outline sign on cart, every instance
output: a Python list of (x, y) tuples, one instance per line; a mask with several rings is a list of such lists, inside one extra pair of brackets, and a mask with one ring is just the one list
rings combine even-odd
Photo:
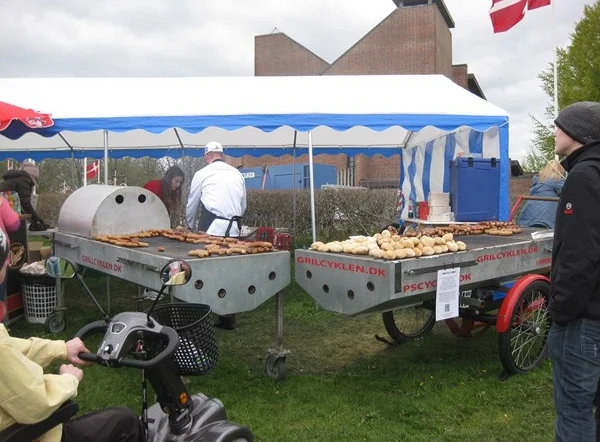
[(460, 275), (460, 268), (452, 268), (454, 269), (440, 270), (437, 273), (436, 296), (436, 321), (448, 319), (459, 316)]

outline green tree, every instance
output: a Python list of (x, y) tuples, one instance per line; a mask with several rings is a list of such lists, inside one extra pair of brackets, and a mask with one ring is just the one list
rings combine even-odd
[[(559, 109), (579, 101), (600, 101), (600, 0), (596, 0), (593, 4), (584, 6), (583, 18), (576, 25), (570, 43), (566, 49), (560, 48), (557, 51), (558, 94)], [(534, 140), (525, 160), (524, 168), (531, 171), (539, 170), (539, 166), (554, 156), (553, 121), (554, 108), (552, 103), (546, 110), (545, 115), (548, 121), (544, 123), (532, 117), (534, 124)], [(553, 63), (539, 75), (543, 89), (552, 100), (554, 96), (554, 82)]]

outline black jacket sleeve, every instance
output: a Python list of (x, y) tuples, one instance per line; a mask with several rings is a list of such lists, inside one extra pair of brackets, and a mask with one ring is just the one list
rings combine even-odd
[(26, 213), (32, 215), (32, 220), (35, 221), (40, 220), (40, 219), (36, 212), (31, 203), (31, 198), (33, 186), (33, 183), (25, 177), (20, 177), (13, 180), (15, 187), (15, 191), (18, 193), (22, 209)]
[[(575, 168), (569, 175), (564, 187), (561, 202), (558, 210), (564, 212), (558, 216), (562, 218), (559, 232), (555, 232), (560, 238), (559, 250), (555, 251), (551, 281), (551, 310), (553, 319), (558, 322), (567, 322), (580, 316), (585, 310), (597, 289), (600, 279), (600, 187), (598, 171), (594, 168), (589, 167), (580, 169)], [(565, 212), (572, 209), (572, 213)]]

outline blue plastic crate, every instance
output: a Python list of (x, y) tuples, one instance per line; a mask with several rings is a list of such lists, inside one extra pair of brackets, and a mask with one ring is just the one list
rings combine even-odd
[(500, 162), (494, 158), (471, 158), (459, 157), (450, 163), (450, 182), (451, 206), (456, 221), (470, 222), (499, 220), (500, 178)]

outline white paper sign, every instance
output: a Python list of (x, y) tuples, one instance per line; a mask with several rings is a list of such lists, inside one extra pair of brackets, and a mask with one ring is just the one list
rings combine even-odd
[(452, 268), (454, 269), (439, 270), (437, 276), (436, 301), (436, 321), (452, 318), (459, 316), (460, 275), (460, 268)]

